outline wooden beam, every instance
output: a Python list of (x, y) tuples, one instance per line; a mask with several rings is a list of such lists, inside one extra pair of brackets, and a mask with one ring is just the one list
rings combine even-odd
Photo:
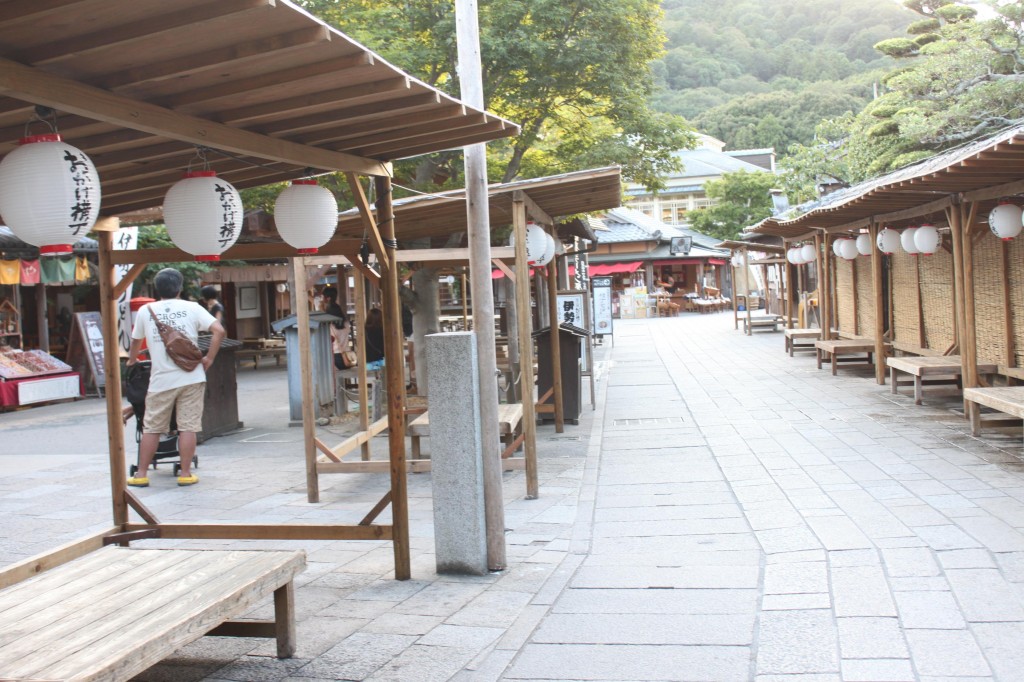
[(357, 432), (330, 449), (332, 455), (337, 458), (343, 458), (345, 455), (368, 442), (373, 438), (387, 429), (388, 422), (386, 417), (380, 419)]
[(311, 344), (310, 315), (307, 294), (308, 285), (306, 267), (303, 258), (291, 259), (293, 273), (296, 308), (301, 388), (302, 404), (301, 402), (306, 470), (307, 500), (311, 503), (319, 503), (319, 486), (317, 471), (315, 436), (316, 420), (315, 392), (313, 384), (313, 370), (311, 354)]
[(515, 293), (517, 325), (519, 335), (521, 398), (523, 409), (522, 427), (525, 438), (524, 453), (526, 464), (527, 499), (537, 499), (539, 492), (536, 441), (536, 413), (534, 399), (535, 388), (531, 301), (529, 268), (526, 250), (526, 212), (525, 201), (513, 199), (513, 231), (515, 235), (515, 268), (516, 278)]
[(521, 200), (525, 206), (528, 215), (532, 217), (536, 221), (546, 226), (554, 226), (555, 222), (551, 216), (536, 204), (526, 191), (518, 190), (513, 193), (513, 201)]
[(349, 186), (354, 196), (356, 207), (363, 221), (366, 233), (371, 249), (385, 270), (389, 268), (389, 261), (378, 225), (375, 219), (364, 190), (358, 177), (355, 173), (345, 173)]
[(1010, 250), (1008, 241), (1000, 240), (1000, 247), (1001, 253), (1000, 266), (1001, 282), (1003, 282), (1002, 292), (1003, 296), (1003, 317), (1006, 352), (1005, 358), (1007, 367), (1016, 367), (1016, 343), (1013, 329), (1014, 317), (1010, 281)]
[[(226, 251), (221, 256), (223, 260), (250, 260), (296, 258), (300, 256), (294, 247), (282, 242), (278, 243), (261, 243), (237, 244)], [(160, 249), (141, 249), (114, 251), (111, 255), (112, 263), (116, 265), (130, 264), (128, 265), (166, 262), (192, 262), (195, 256), (176, 248), (162, 248)], [(335, 239), (320, 247), (319, 254), (338, 256), (358, 251), (360, 244), (359, 240), (349, 239)]]
[[(388, 474), (391, 470), (391, 463), (387, 460), (361, 460), (357, 461), (350, 461), (319, 463), (318, 467), (320, 474), (350, 474), (354, 473), (369, 474)], [(431, 459), (406, 459), (403, 463), (405, 473), (426, 473), (431, 471)]]
[(360, 526), (370, 525), (391, 502), (391, 491), (389, 490), (367, 514), (359, 523)]
[(516, 281), (516, 274), (501, 260), (497, 258), (493, 258), (492, 261), (495, 267), (496, 267), (509, 278), (514, 285)]
[(963, 201), (967, 202), (976, 203), (1024, 193), (1024, 180), (1016, 180), (1009, 183), (968, 192), (965, 192), (962, 197)]
[(163, 523), (155, 526), (144, 524), (128, 524), (124, 530), (129, 531), (156, 528), (160, 530), (162, 539), (221, 539), (232, 540), (249, 539), (272, 540), (391, 540), (393, 527), (385, 525), (370, 525), (366, 526), (329, 524), (243, 524)]
[(134, 281), (142, 272), (146, 268), (146, 264), (134, 264), (129, 271), (125, 273), (117, 284), (113, 287), (113, 295), (116, 300), (120, 298)]
[(155, 514), (130, 490), (126, 490), (124, 495), (129, 506), (138, 513), (146, 523), (155, 524), (160, 523)]
[(192, 144), (221, 149), (229, 152), (318, 169), (354, 172), (383, 177), (389, 173), (389, 164), (352, 155), (299, 144), (249, 131), (234, 128), (212, 121), (179, 113), (156, 105), (113, 94), (108, 91), (29, 67), (9, 59), (0, 58), (0, 91), (9, 96), (109, 123)]
[(391, 77), (385, 79), (325, 90), (257, 104), (244, 105), (231, 109), (219, 111), (217, 115), (218, 120), (229, 125), (248, 124), (260, 119), (286, 116), (291, 117), (303, 109), (313, 109), (339, 103), (349, 106), (356, 102), (384, 94), (408, 91), (411, 87), (411, 80), (407, 77)]
[(104, 394), (106, 403), (112, 511), (114, 525), (122, 525), (128, 522), (128, 507), (125, 495), (127, 477), (125, 451), (125, 430), (121, 417), (122, 401), (117, 300), (114, 291), (115, 266), (112, 261), (113, 244), (116, 233), (114, 227), (120, 223), (116, 219), (104, 221), (98, 234), (99, 240), (99, 262), (98, 275), (100, 292), (101, 326), (104, 356), (103, 360), (105, 379)]

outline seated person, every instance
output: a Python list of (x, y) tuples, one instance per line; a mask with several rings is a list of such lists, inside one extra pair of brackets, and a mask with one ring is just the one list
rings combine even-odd
[(323, 289), (322, 296), (325, 306), (324, 312), (342, 318), (342, 322), (334, 322), (331, 327), (332, 349), (335, 367), (339, 370), (351, 368), (356, 364), (355, 353), (349, 349), (349, 341), (351, 329), (348, 318), (337, 301), (337, 289), (329, 286)]
[(375, 369), (383, 366), (385, 354), (384, 331), (382, 311), (378, 308), (373, 308), (368, 312), (364, 330), (365, 351), (367, 367)]

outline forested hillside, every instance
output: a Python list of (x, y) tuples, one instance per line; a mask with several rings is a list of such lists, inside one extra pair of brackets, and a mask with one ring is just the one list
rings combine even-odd
[(775, 147), (781, 154), (794, 142), (809, 144), (816, 124), (823, 119), (861, 110), (872, 96), (873, 87), (883, 71), (895, 65), (872, 48), (877, 42), (904, 34), (906, 27), (918, 17), (893, 0), (715, 0), (662, 0), (668, 44), (666, 56), (654, 65), (655, 76), (664, 89), (655, 99), (655, 108), (685, 116), (697, 129), (726, 141), (730, 148)]

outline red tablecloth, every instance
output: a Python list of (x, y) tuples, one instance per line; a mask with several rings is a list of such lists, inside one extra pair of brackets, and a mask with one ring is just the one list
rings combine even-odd
[(81, 377), (78, 373), (72, 372), (67, 373), (56, 374), (20, 379), (0, 381), (0, 405), (5, 407), (18, 405), (18, 385), (25, 382), (30, 382), (37, 381), (59, 377), (76, 376), (79, 380), (79, 395), (84, 395), (84, 390)]

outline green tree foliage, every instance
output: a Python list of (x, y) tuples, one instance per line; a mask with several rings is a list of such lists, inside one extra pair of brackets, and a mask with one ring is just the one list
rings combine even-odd
[[(173, 263), (154, 263), (147, 265), (135, 281), (137, 285), (149, 287), (156, 274), (162, 269), (171, 267), (182, 273), (184, 280), (184, 288), (183, 295), (189, 295), (194, 298), (198, 296), (198, 285), (203, 274), (211, 269), (208, 265), (198, 262), (175, 262)], [(170, 238), (164, 225), (144, 225), (139, 227), (138, 244), (138, 249), (175, 248), (174, 244)]]
[[(725, 141), (730, 148), (773, 146), (783, 154), (791, 144), (812, 142), (818, 121), (860, 111), (871, 97), (873, 77), (889, 62), (871, 46), (903, 29), (915, 16), (889, 0), (722, 0), (712, 3), (701, 0), (664, 0), (668, 52), (653, 68), (657, 81), (664, 89), (653, 97), (656, 108), (688, 117), (698, 129)], [(770, 115), (776, 122), (758, 129), (759, 118)]]
[(1024, 120), (1024, 13), (1019, 2), (1004, 4), (987, 0), (990, 11), (985, 19), (970, 6), (951, 0), (907, 0), (906, 5), (926, 18), (909, 26), (910, 37), (880, 41), (875, 47), (902, 63), (882, 80), (886, 91), (858, 114), (827, 120), (819, 126), (814, 144), (797, 147), (783, 165), (792, 171), (790, 182), (794, 184), (829, 174), (847, 185), (903, 166), (967, 141), (988, 135)]
[(711, 207), (690, 212), (687, 216), (693, 229), (704, 234), (725, 239), (735, 239), (747, 227), (771, 215), (773, 206), (769, 191), (775, 186), (777, 179), (775, 175), (769, 173), (738, 171), (723, 175), (721, 179), (709, 182), (705, 185), (706, 195), (716, 202)]
[[(693, 138), (682, 118), (650, 110), (647, 101), (654, 88), (649, 64), (663, 53), (662, 14), (657, 0), (481, 0), (479, 7), (485, 105), (491, 111), (522, 125), (522, 133), (514, 139), (489, 144), (492, 180), (508, 181), (520, 176), (575, 170), (596, 165), (621, 164), (627, 177), (657, 188), (658, 178), (674, 168), (671, 152), (690, 145)], [(454, 3), (428, 0), (301, 0), (299, 4), (381, 53), (388, 60), (434, 86), (458, 96)], [(455, 184), (461, 169), (461, 155), (448, 153), (400, 166), (397, 171), (417, 185)]]

